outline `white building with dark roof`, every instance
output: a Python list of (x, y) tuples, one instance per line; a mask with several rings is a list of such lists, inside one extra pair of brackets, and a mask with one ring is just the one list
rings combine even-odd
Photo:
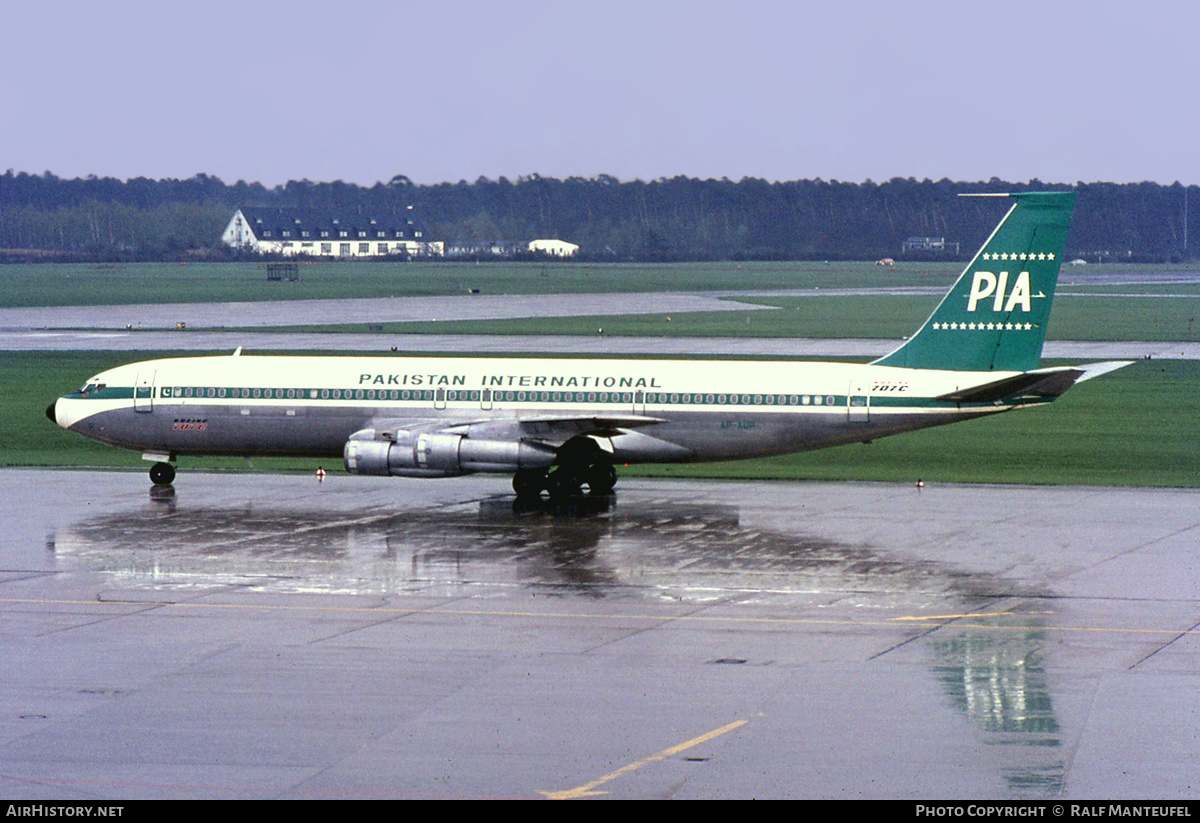
[(529, 252), (559, 257), (574, 257), (579, 251), (579, 245), (558, 239), (537, 239), (529, 242), (528, 247)]
[(319, 209), (242, 207), (235, 212), (222, 235), (222, 242), (233, 248), (260, 254), (344, 258), (393, 256), (406, 257), (441, 257), (445, 254), (444, 242), (427, 240), (422, 229), (412, 218), (411, 207), (393, 212), (373, 213), (356, 209), (335, 210)]

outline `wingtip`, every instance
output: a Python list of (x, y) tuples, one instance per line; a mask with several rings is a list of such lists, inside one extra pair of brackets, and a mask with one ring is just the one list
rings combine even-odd
[(1133, 364), (1137, 361), (1129, 360), (1121, 361), (1106, 361), (1095, 363), (1082, 365), (1075, 367), (1084, 373), (1075, 382), (1083, 382), (1117, 370)]

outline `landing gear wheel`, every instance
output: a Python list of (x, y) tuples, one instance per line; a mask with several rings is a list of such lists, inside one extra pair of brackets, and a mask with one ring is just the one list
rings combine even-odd
[(149, 471), (149, 476), (152, 483), (157, 486), (167, 486), (171, 484), (175, 478), (176, 473), (175, 468), (169, 463), (163, 462), (159, 462), (152, 465)]
[(540, 497), (541, 493), (547, 486), (547, 474), (544, 470), (532, 469), (524, 469), (516, 472), (513, 478), (512, 484), (514, 491), (519, 499), (530, 499)]
[(557, 458), (557, 466), (550, 471), (548, 485), (551, 496), (560, 498), (580, 494), (584, 485), (592, 495), (609, 495), (617, 482), (617, 474), (609, 456), (591, 438), (577, 438), (567, 442), (559, 451)]
[(547, 482), (547, 489), (552, 499), (561, 500), (580, 494), (582, 482), (574, 470), (566, 466), (560, 466), (548, 473)]
[(612, 464), (605, 461), (598, 461), (587, 467), (583, 474), (584, 482), (589, 487), (589, 493), (595, 495), (605, 495), (611, 492), (617, 481), (617, 473)]

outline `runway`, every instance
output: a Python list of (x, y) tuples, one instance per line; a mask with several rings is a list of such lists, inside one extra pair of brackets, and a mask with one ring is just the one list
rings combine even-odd
[(452, 320), (505, 319), (546, 316), (577, 316), (673, 312), (768, 310), (772, 307), (724, 299), (724, 293), (678, 292), (612, 293), (419, 296), (399, 298), (363, 298), (200, 303), (0, 308), (0, 328), (5, 329), (176, 329), (181, 321), (186, 327), (206, 329), (239, 328), (262, 328), (316, 324), (355, 324)]
[(719, 482), (622, 479), (616, 497), (516, 510), (505, 478), (473, 477), (431, 482), (368, 477), (181, 473), (171, 494), (153, 494), (141, 472), (0, 470), (0, 511), (6, 526), (0, 577), (0, 791), (11, 800), (174, 798), (828, 798), (1187, 799), (1197, 797), (1200, 673), (1200, 492), (1185, 490)]

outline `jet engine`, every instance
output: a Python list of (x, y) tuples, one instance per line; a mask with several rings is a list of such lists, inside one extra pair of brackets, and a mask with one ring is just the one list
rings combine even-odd
[(551, 447), (520, 440), (498, 440), (478, 439), (444, 431), (422, 432), (399, 430), (394, 432), (395, 440), (351, 437), (344, 446), (344, 464), (349, 473), (383, 476), (450, 477), (475, 472), (491, 472), (512, 473), (520, 469), (545, 468), (553, 464), (556, 452)]

